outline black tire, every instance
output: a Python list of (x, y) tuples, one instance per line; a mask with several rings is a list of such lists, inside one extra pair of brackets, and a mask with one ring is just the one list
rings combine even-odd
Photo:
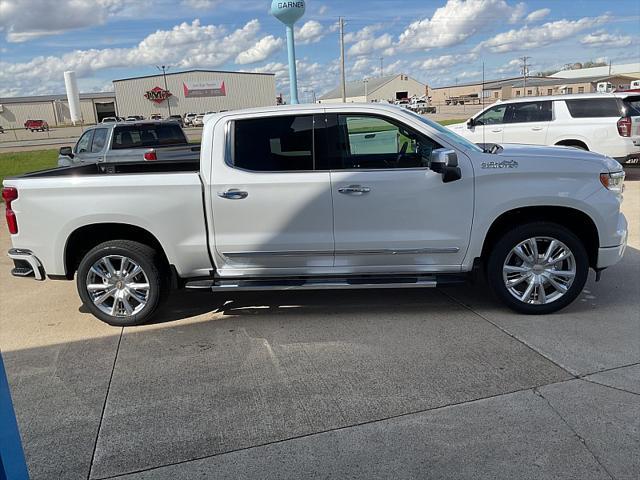
[[(161, 303), (168, 296), (170, 283), (168, 272), (160, 255), (151, 247), (134, 241), (124, 240), (115, 240), (102, 243), (90, 250), (81, 261), (78, 268), (76, 280), (78, 292), (85, 307), (96, 317), (104, 322), (114, 326), (133, 326), (143, 324), (151, 318)], [(140, 266), (148, 282), (149, 287), (146, 299), (146, 304), (136, 313), (124, 316), (107, 314), (95, 304), (87, 287), (88, 275), (92, 266), (101, 259), (110, 256), (125, 256)]]
[[(511, 309), (519, 313), (536, 315), (553, 313), (562, 309), (574, 301), (581, 292), (588, 278), (589, 260), (585, 247), (578, 237), (565, 227), (554, 223), (546, 222), (534, 222), (517, 227), (507, 232), (499, 238), (489, 256), (487, 264), (487, 280), (496, 296)], [(572, 252), (575, 262), (575, 275), (572, 283), (564, 295), (557, 299), (544, 304), (532, 304), (523, 302), (510, 293), (503, 277), (503, 267), (512, 249), (522, 242), (532, 237), (548, 237), (562, 242)]]

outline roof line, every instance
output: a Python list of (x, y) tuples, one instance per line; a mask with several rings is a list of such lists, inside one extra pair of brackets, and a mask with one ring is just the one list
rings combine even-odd
[[(232, 71), (219, 70), (199, 69), (192, 69), (183, 71), (166, 73), (166, 76), (178, 75), (188, 73), (200, 72), (209, 73), (220, 73), (233, 74), (254, 75), (258, 75), (275, 76), (275, 73), (261, 72), (254, 72)], [(112, 80), (112, 83), (146, 78), (159, 77), (163, 76), (162, 72), (157, 74), (147, 75), (132, 77), (130, 77)]]

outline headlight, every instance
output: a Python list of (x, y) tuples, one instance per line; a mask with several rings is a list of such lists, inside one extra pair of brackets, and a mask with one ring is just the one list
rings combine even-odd
[(607, 173), (600, 173), (600, 180), (603, 186), (609, 190), (616, 193), (620, 194), (623, 192), (624, 186), (625, 173), (622, 170), (621, 172)]

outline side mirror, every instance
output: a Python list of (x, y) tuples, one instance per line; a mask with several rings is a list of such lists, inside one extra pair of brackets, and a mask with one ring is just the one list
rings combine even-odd
[(472, 118), (470, 118), (467, 123), (467, 127), (468, 129), (472, 129), (476, 124), (475, 120)]
[(72, 147), (66, 146), (65, 147), (61, 147), (59, 150), (59, 154), (62, 156), (67, 156), (71, 158), (75, 157), (74, 156), (73, 152)]
[(432, 151), (429, 167), (435, 172), (443, 174), (443, 182), (448, 183), (462, 178), (461, 171), (458, 165), (457, 153), (453, 150), (443, 148), (437, 149)]

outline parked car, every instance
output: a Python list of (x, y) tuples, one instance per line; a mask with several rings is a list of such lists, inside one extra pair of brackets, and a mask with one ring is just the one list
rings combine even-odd
[(161, 114), (151, 114), (150, 119), (151, 120), (162, 120), (163, 118)]
[(5, 132), (4, 128), (2, 127), (4, 126), (0, 126), (0, 134), (4, 134)]
[(122, 117), (117, 116), (113, 117), (114, 116), (110, 117), (107, 117), (103, 118), (101, 123), (105, 123), (122, 122), (126, 120)]
[(184, 128), (184, 123), (183, 119), (181, 115), (172, 115), (168, 117), (167, 120), (178, 122), (180, 125), (180, 126)]
[(517, 98), (496, 103), (482, 111), (465, 123), (449, 125), (451, 130), (477, 143), (493, 143), (497, 144), (512, 143), (567, 146), (597, 152), (611, 157), (623, 164), (636, 164), (640, 162), (640, 95), (625, 93), (595, 93), (585, 94)]
[(129, 122), (135, 122), (144, 120), (144, 117), (140, 115), (131, 115), (127, 117), (126, 116), (126, 121)]
[(49, 131), (49, 126), (47, 122), (43, 120), (27, 120), (24, 124), (25, 129), (32, 131), (32, 132), (37, 131)]
[(192, 126), (193, 122), (193, 121), (197, 115), (196, 113), (186, 113), (184, 117), (184, 125), (187, 126)]
[(116, 123), (100, 124), (85, 131), (73, 148), (68, 146), (59, 149), (58, 166), (67, 166), (101, 162), (143, 162), (147, 151), (152, 148), (156, 152), (153, 160), (170, 161), (178, 159), (185, 160), (198, 160), (200, 147), (190, 145), (184, 131), (175, 121), (143, 121), (134, 123)]
[(476, 272), (486, 272), (488, 282), (499, 299), (518, 312), (540, 315), (557, 311), (571, 303), (581, 293), (591, 267), (599, 272), (621, 260), (627, 242), (627, 222), (620, 210), (624, 177), (620, 164), (600, 154), (567, 148), (509, 145), (487, 151), (422, 116), (393, 106), (348, 104), (266, 107), (216, 115), (205, 123), (201, 161), (138, 164), (95, 164), (37, 172), (5, 180), (3, 193), (13, 248), (9, 252), (16, 277), (75, 279), (84, 306), (99, 319), (114, 325), (135, 325), (150, 319), (172, 285), (214, 291), (431, 287), (460, 282)]
[(200, 114), (196, 115), (192, 121), (192, 126), (195, 127), (202, 127), (204, 124), (204, 117), (207, 115), (203, 113)]

